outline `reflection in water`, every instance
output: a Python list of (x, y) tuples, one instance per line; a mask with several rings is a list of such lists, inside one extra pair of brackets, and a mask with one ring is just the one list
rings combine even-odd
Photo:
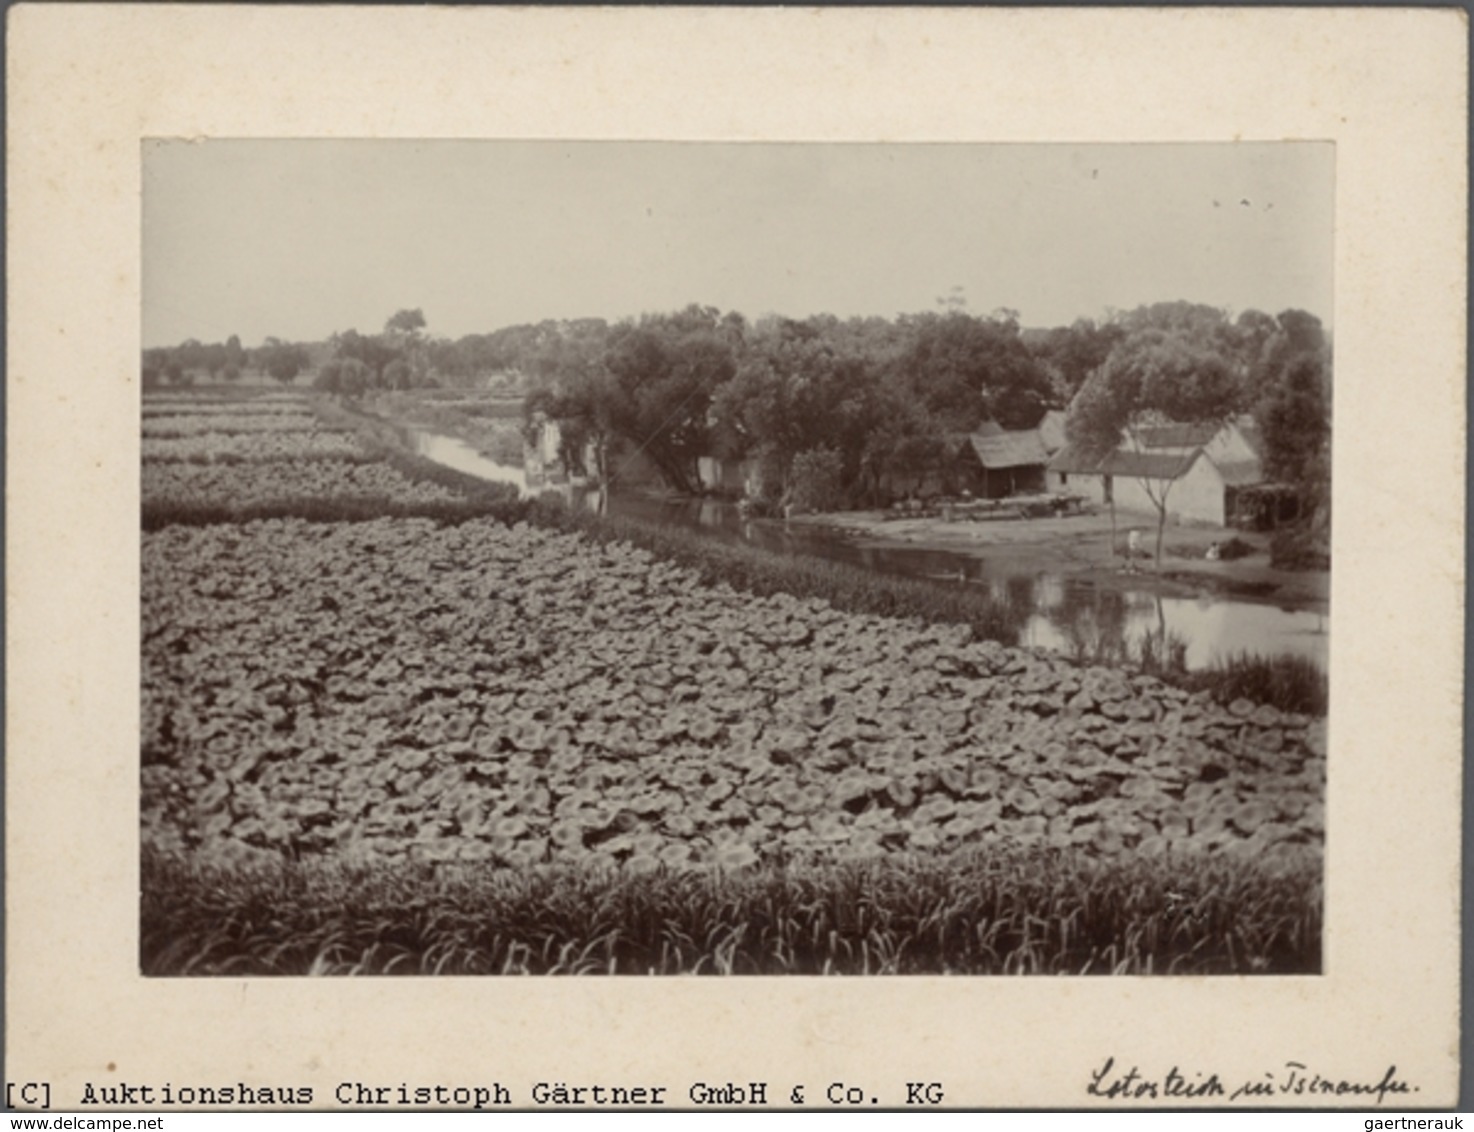
[[(1055, 648), (1081, 660), (1094, 660), (1102, 662), (1120, 662), (1124, 657), (1128, 642), (1127, 627), (1127, 605), (1130, 594), (1124, 591), (1060, 585), (1053, 601), (1045, 602), (1026, 627), (1024, 637), (1027, 643)], [(1049, 641), (1040, 626), (1040, 621), (1057, 635), (1057, 640)]]
[(1196, 669), (1240, 653), (1289, 654), (1305, 657), (1325, 669), (1328, 640), (1324, 615), (1307, 611), (1289, 611), (1261, 604), (1202, 596), (1195, 598), (1160, 597), (1140, 592), (1100, 590), (1065, 584), (1066, 601), (1041, 607), (1024, 628), (1022, 642), (1079, 656), (1109, 660), (1148, 637), (1182, 644), (1187, 668)]
[[(1161, 597), (1149, 591), (1101, 587), (1089, 581), (1048, 573), (1001, 572), (984, 558), (936, 550), (865, 546), (827, 530), (746, 516), (735, 505), (710, 499), (669, 501), (611, 495), (605, 489), (559, 488), (571, 504), (603, 514), (698, 530), (710, 537), (731, 542), (749, 542), (776, 553), (815, 556), (893, 575), (930, 578), (944, 583), (985, 587), (990, 597), (1012, 609), (1032, 612), (1021, 625), (1020, 643), (1060, 651), (1076, 657), (1111, 662), (1139, 650), (1142, 640), (1181, 646), (1187, 667), (1197, 669), (1239, 653), (1297, 654), (1326, 667), (1328, 641), (1324, 616), (1315, 612), (1283, 610), (1273, 606), (1206, 595), (1193, 598)], [(469, 474), (516, 485), (524, 494), (529, 490), (523, 469), (497, 465), (460, 440), (410, 428), (406, 433), (418, 454)]]

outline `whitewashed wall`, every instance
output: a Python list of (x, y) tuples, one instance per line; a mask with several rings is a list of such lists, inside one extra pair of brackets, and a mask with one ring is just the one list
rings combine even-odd
[[(1225, 485), (1210, 460), (1197, 459), (1188, 472), (1171, 486), (1167, 499), (1169, 521), (1206, 523), (1221, 526), (1226, 525), (1225, 502)], [(1100, 507), (1107, 505), (1103, 476), (1090, 474), (1049, 472), (1048, 486), (1051, 491), (1064, 491), (1084, 496)], [(1156, 505), (1142, 481), (1134, 477), (1114, 476), (1113, 481), (1114, 502), (1118, 509), (1156, 515)], [(1152, 492), (1161, 495), (1155, 483)]]

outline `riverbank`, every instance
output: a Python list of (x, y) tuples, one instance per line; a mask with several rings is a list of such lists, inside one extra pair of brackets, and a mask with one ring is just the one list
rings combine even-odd
[[(878, 548), (904, 547), (966, 555), (987, 563), (989, 572), (1002, 576), (1049, 573), (1091, 583), (1099, 588), (1140, 590), (1149, 586), (1170, 597), (1220, 595), (1323, 614), (1329, 613), (1329, 571), (1286, 571), (1269, 566), (1269, 535), (1207, 526), (1168, 526), (1165, 532), (1161, 575), (1151, 558), (1138, 559), (1135, 571), (1126, 570), (1123, 559), (1112, 555), (1112, 523), (1108, 512), (1046, 518), (949, 521), (940, 517), (896, 517), (885, 511), (858, 511), (794, 516), (788, 523), (839, 532), (859, 544)], [(1156, 519), (1153, 515), (1119, 510), (1116, 517), (1116, 543), (1122, 545), (1131, 529), (1140, 529), (1143, 549), (1155, 549)], [(1254, 548), (1248, 556), (1230, 561), (1207, 559), (1210, 545), (1236, 538)]]
[[(525, 447), (519, 405), (501, 400), (486, 399), (458, 402), (427, 398), (414, 392), (382, 392), (365, 400), (361, 410), (402, 428), (422, 430), (464, 442), (478, 455), (510, 471), (523, 469)], [(507, 476), (496, 477), (505, 481)]]

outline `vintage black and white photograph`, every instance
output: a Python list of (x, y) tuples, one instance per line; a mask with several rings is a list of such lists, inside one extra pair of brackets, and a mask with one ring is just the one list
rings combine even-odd
[(896, 144), (208, 139), (142, 145), (140, 969), (144, 975), (1316, 975), (1322, 973), (1332, 494), (1334, 144), (1327, 141), (1140, 144)]
[(1467, 37), (1458, 13), (1427, 9), (660, 9), (146, 5), (18, 5), (7, 24), (6, 1076), (24, 1107), (103, 1109), (416, 1107), (585, 1108), (1437, 1108), (1458, 1098), (1467, 443)]

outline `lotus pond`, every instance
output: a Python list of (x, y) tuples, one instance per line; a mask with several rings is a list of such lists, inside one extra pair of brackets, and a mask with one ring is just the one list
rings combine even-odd
[[(143, 535), (141, 800), (144, 882), (142, 962), (147, 973), (462, 971), (1302, 971), (1318, 969), (1325, 723), (1244, 700), (1225, 705), (1154, 679), (977, 638), (971, 626), (846, 612), (819, 598), (738, 590), (620, 540), (435, 508), (458, 494), (449, 481), (429, 485), (367, 445), (363, 462), (283, 456), (222, 468), (145, 461), (145, 504), (176, 494), (190, 521), (158, 521)], [(352, 522), (283, 517), (207, 523), (188, 504), (227, 509), (258, 497), (290, 501), (357, 499)]]

